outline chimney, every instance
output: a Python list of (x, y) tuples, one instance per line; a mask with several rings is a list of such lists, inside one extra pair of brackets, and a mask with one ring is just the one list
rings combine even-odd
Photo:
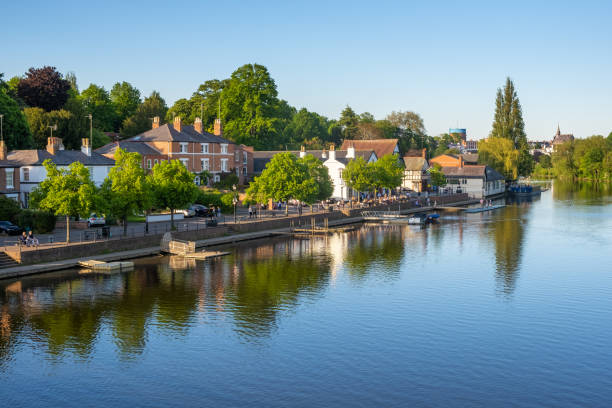
[(202, 134), (203, 132), (203, 127), (201, 118), (197, 117), (196, 117), (194, 121), (194, 126), (193, 124), (194, 129), (197, 133)]
[(55, 137), (49, 137), (46, 149), (50, 154), (54, 155), (59, 151), (64, 149), (61, 138)]
[(152, 129), (154, 129), (159, 128), (160, 124), (160, 118), (159, 116), (155, 116), (153, 119)]
[(347, 149), (346, 159), (354, 159), (355, 157), (355, 149), (353, 144), (351, 143)]
[(181, 124), (182, 124), (180, 116), (176, 116), (175, 118), (174, 116), (173, 126), (176, 131), (181, 132)]
[(305, 148), (304, 146), (301, 146), (301, 151), (300, 149), (299, 157), (301, 158), (305, 157), (306, 153)]
[(425, 159), (426, 159), (426, 148), (423, 148), (422, 151), (422, 158)]
[(322, 151), (322, 156), (320, 156), (324, 159), (328, 158), (327, 157), (326, 151), (324, 148)]
[(221, 136), (223, 132), (223, 128), (222, 126), (221, 119), (217, 118), (214, 122), (214, 135), (219, 136)]
[(331, 160), (335, 160), (335, 145), (333, 144), (331, 144), (329, 151), (329, 159)]
[(92, 151), (90, 143), (90, 140), (87, 138), (82, 138), (82, 141), (81, 152), (88, 156), (91, 156)]
[(0, 160), (6, 160), (7, 156), (7, 148), (5, 143), (4, 140), (0, 140)]

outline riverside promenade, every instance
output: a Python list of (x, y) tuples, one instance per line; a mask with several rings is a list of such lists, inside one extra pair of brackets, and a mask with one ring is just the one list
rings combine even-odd
[[(314, 222), (321, 225), (326, 219), (330, 227), (362, 222), (361, 212), (365, 210), (399, 211), (403, 214), (435, 210), (433, 206), (421, 206), (424, 199), (419, 201), (420, 206), (415, 206), (415, 199), (392, 202), (387, 204), (360, 208), (346, 208), (342, 210), (305, 213), (301, 215), (280, 216), (270, 219), (248, 219), (233, 223), (226, 223), (220, 226), (186, 231), (172, 232), (176, 239), (196, 241), (196, 248), (230, 245), (240, 242), (287, 234), (292, 226), (304, 225), (309, 226)], [(150, 235), (141, 237), (118, 238), (89, 243), (56, 244), (47, 248), (43, 246), (37, 249), (5, 248), (5, 253), (19, 251), (19, 254), (12, 253), (13, 259), (19, 257), (21, 264), (0, 269), (0, 279), (8, 279), (33, 274), (48, 272), (77, 267), (80, 260), (116, 261), (156, 255), (160, 253), (160, 243), (162, 235)], [(455, 207), (472, 204), (478, 201), (463, 194), (459, 195), (436, 197), (438, 207)]]

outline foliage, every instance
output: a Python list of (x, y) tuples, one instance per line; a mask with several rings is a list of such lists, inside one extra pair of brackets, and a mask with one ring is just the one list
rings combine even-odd
[(402, 181), (404, 168), (401, 164), (397, 155), (387, 154), (369, 165), (373, 168), (373, 186), (379, 188), (385, 188), (389, 190), (393, 189), (401, 185)]
[(497, 171), (504, 176), (506, 180), (515, 180), (518, 176), (519, 151), (515, 149), (512, 141), (508, 138), (490, 137), (479, 143), (479, 155), (478, 162), (489, 166)]
[(3, 136), (8, 150), (19, 149), (25, 149), (33, 147), (33, 139), (25, 116), (16, 101), (4, 91), (0, 89), (0, 114), (4, 115), (2, 120)]
[(118, 116), (115, 110), (115, 106), (111, 100), (109, 93), (102, 87), (92, 84), (88, 88), (82, 91), (79, 97), (83, 103), (85, 110), (88, 114), (92, 114), (93, 124), (94, 127), (103, 131), (113, 131), (117, 128)]
[(195, 196), (194, 202), (205, 206), (209, 208), (213, 206), (218, 207), (223, 206), (221, 199), (222, 193), (217, 190), (209, 189), (199, 189)]
[(552, 166), (555, 175), (562, 178), (578, 179), (595, 181), (612, 180), (612, 146), (608, 138), (598, 135), (583, 139), (578, 139), (555, 146), (555, 150), (552, 155)]
[(130, 83), (124, 81), (120, 83), (118, 82), (114, 84), (110, 92), (110, 98), (114, 106), (116, 115), (117, 117), (118, 125), (122, 123), (127, 118), (135, 114), (141, 102), (141, 95), (139, 90), (131, 85)]
[(139, 153), (128, 153), (121, 149), (117, 149), (115, 156), (115, 166), (110, 169), (108, 176), (105, 180), (101, 188), (101, 194), (103, 198), (105, 208), (107, 213), (123, 221), (124, 231), (125, 236), (127, 233), (127, 217), (141, 213), (151, 208), (152, 199), (151, 194), (151, 189), (147, 182), (144, 170), (143, 170), (140, 165), (142, 159)]
[(233, 193), (228, 192), (221, 195), (220, 199), (222, 212), (224, 212), (228, 213), (233, 211), (234, 202), (235, 194)]
[(234, 186), (238, 186), (239, 182), (239, 177), (233, 172), (223, 174), (220, 178), (220, 181), (214, 184), (214, 187), (218, 189), (230, 189)]
[(7, 197), (3, 195), (0, 195), (0, 220), (5, 221), (17, 222), (17, 217), (21, 209), (19, 204), (17, 201)]
[(151, 129), (152, 123), (152, 118), (159, 116), (161, 121), (165, 118), (167, 110), (166, 104), (164, 100), (157, 91), (153, 91), (149, 97), (145, 98), (144, 102), (138, 107), (133, 115), (124, 120), (120, 132), (122, 137), (125, 138), (131, 137), (139, 134)]
[(23, 209), (18, 216), (17, 224), (23, 228), (31, 230), (38, 234), (50, 233), (54, 230), (56, 223), (56, 215), (52, 212), (35, 210)]
[(285, 143), (289, 148), (296, 149), (308, 142), (309, 148), (323, 148), (326, 142), (330, 142), (328, 131), (329, 124), (327, 118), (302, 108), (294, 115), (284, 130), (283, 135)]
[(358, 132), (359, 118), (352, 108), (347, 105), (341, 114), (338, 124), (342, 130), (342, 137), (345, 139), (356, 139)]
[(48, 159), (43, 163), (47, 173), (47, 176), (33, 192), (31, 198), (32, 207), (51, 211), (56, 215), (62, 215), (66, 216), (67, 226), (67, 243), (70, 239), (69, 216), (88, 215), (95, 205), (95, 187), (90, 177), (89, 171), (81, 162), (74, 162), (69, 165), (68, 169), (58, 169), (52, 161)]
[(23, 110), (33, 136), (34, 144), (38, 149), (44, 149), (47, 144), (47, 139), (51, 134), (49, 126), (53, 126), (57, 125), (57, 129), (53, 131), (53, 135), (62, 138), (65, 148), (70, 149), (80, 149), (81, 138), (89, 134), (89, 132), (85, 133), (74, 133), (77, 129), (73, 126), (75, 118), (72, 113), (64, 109), (46, 112), (41, 108), (26, 108)]
[(307, 195), (302, 196), (300, 200), (306, 203), (311, 204), (315, 202), (329, 199), (333, 192), (333, 184), (328, 171), (327, 167), (324, 166), (322, 162), (310, 154), (308, 154), (298, 160), (299, 163), (304, 165), (307, 171), (307, 177), (314, 180), (315, 189), (307, 191)]
[(26, 72), (26, 76), (20, 80), (17, 89), (19, 97), (29, 106), (42, 108), (46, 111), (59, 110), (64, 105), (68, 98), (68, 91), (71, 87), (70, 82), (62, 78), (62, 75), (57, 71), (55, 67), (46, 66), (38, 69), (31, 68)]
[(360, 156), (355, 159), (348, 162), (342, 174), (342, 177), (348, 187), (354, 190), (361, 192), (369, 191), (373, 187), (371, 167), (367, 165), (369, 164)]
[(151, 187), (154, 206), (160, 209), (168, 208), (171, 212), (171, 224), (174, 228), (174, 210), (190, 205), (196, 197), (198, 188), (194, 183), (194, 175), (178, 160), (173, 160), (169, 161), (162, 161), (154, 166), (151, 172), (146, 179)]
[(432, 186), (441, 187), (446, 185), (447, 181), (445, 175), (443, 174), (441, 165), (435, 162), (434, 166), (428, 169), (429, 174), (430, 178), (430, 183)]

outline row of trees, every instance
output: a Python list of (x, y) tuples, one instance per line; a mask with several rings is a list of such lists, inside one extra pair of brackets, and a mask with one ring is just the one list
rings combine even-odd
[(596, 135), (583, 139), (578, 139), (561, 144), (556, 146), (554, 151), (551, 156), (541, 156), (540, 160), (536, 165), (534, 172), (535, 176), (553, 177), (557, 177), (565, 179), (580, 179), (594, 181), (612, 181), (612, 132), (605, 138), (600, 135)]
[(146, 212), (154, 208), (171, 210), (171, 224), (174, 225), (174, 210), (193, 203), (198, 193), (198, 188), (194, 183), (194, 175), (178, 160), (162, 161), (154, 166), (148, 176), (140, 166), (142, 159), (138, 153), (128, 153), (118, 148), (115, 158), (116, 162), (100, 188), (94, 185), (87, 167), (78, 162), (74, 162), (66, 169), (57, 168), (53, 162), (46, 160), (44, 166), (47, 172), (47, 177), (32, 193), (31, 199), (32, 207), (50, 211), (59, 216), (65, 216), (67, 224), (67, 242), (70, 242), (70, 217), (87, 216), (92, 212), (99, 212), (123, 221), (124, 233), (127, 234), (128, 217)]

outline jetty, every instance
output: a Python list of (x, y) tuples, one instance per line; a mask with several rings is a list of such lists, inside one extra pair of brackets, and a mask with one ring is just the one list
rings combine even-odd
[(493, 205), (491, 206), (468, 208), (464, 209), (465, 214), (466, 213), (477, 213), (495, 210), (498, 209), (503, 208), (506, 206), (504, 205)]
[(160, 244), (160, 251), (164, 253), (181, 256), (192, 259), (204, 260), (210, 258), (228, 255), (230, 252), (218, 251), (208, 251), (204, 250), (196, 253), (196, 241), (187, 241), (174, 239), (171, 232), (166, 232), (163, 237)]
[(91, 270), (95, 272), (102, 272), (106, 273), (128, 271), (134, 269), (134, 262), (127, 261), (107, 262), (96, 260), (89, 260), (85, 261), (79, 261), (78, 264), (80, 266)]

